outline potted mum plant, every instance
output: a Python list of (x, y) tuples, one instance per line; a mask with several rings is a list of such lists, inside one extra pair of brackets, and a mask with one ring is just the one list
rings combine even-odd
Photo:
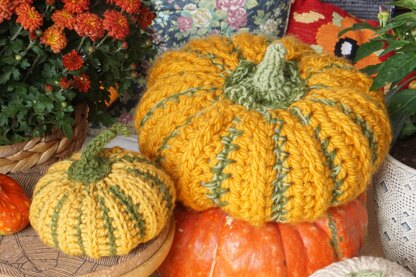
[[(75, 130), (76, 118), (82, 112), (74, 108), (85, 102), (89, 110), (89, 122), (107, 125), (115, 120), (108, 112), (108, 106), (117, 96), (121, 98), (133, 93), (136, 85), (144, 82), (144, 77), (139, 70), (140, 66), (155, 54), (150, 32), (148, 28), (155, 16), (150, 9), (150, 1), (140, 0), (100, 0), (96, 1), (82, 0), (44, 0), (40, 1), (26, 0), (6, 0), (0, 2), (0, 172), (18, 171), (49, 160), (57, 152), (61, 155), (70, 151), (61, 151), (84, 130)], [(63, 137), (56, 143), (51, 143), (51, 137)], [(29, 157), (30, 152), (37, 157)], [(74, 148), (80, 148), (81, 142)]]
[(414, 253), (416, 246), (416, 1), (401, 0), (391, 3), (404, 12), (392, 18), (388, 12), (381, 10), (379, 14), (380, 26), (376, 28), (371, 27), (364, 23), (356, 24), (352, 29), (370, 28), (376, 31), (376, 36), (358, 49), (356, 58), (360, 59), (376, 52), (381, 57), (382, 63), (362, 69), (364, 72), (375, 75), (372, 90), (384, 89), (386, 102), (393, 130), (393, 142), (390, 153), (374, 178), (376, 204), (381, 238), (385, 254), (387, 258), (397, 261), (416, 273), (416, 257)]

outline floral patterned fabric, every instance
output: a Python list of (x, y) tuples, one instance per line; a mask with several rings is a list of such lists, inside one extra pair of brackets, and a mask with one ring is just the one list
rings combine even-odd
[(181, 46), (192, 37), (202, 37), (211, 34), (217, 33), (228, 36), (236, 32), (243, 31), (248, 31), (256, 33), (261, 33), (268, 36), (279, 37), (285, 34), (291, 0), (152, 0), (155, 9), (158, 17), (154, 20), (152, 27), (155, 31), (155, 42), (159, 44), (159, 47), (162, 51), (168, 48), (176, 48)]

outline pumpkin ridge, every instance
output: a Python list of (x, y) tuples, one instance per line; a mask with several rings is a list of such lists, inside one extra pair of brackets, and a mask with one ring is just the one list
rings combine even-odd
[(156, 175), (152, 175), (149, 171), (144, 171), (140, 169), (136, 168), (126, 168), (126, 171), (144, 179), (144, 180), (149, 181), (153, 188), (156, 187), (161, 194), (163, 199), (166, 203), (166, 207), (169, 211), (173, 209), (172, 196), (168, 186), (160, 179)]
[(224, 202), (220, 200), (223, 195), (229, 191), (229, 189), (221, 188), (223, 181), (231, 177), (230, 174), (223, 173), (225, 168), (228, 164), (235, 162), (234, 160), (228, 158), (230, 152), (238, 150), (239, 146), (232, 143), (236, 137), (241, 136), (243, 132), (242, 130), (236, 130), (236, 124), (241, 121), (238, 117), (234, 117), (231, 122), (233, 124), (226, 130), (230, 135), (221, 137), (221, 142), (223, 145), (223, 150), (217, 154), (216, 158), (218, 161), (217, 165), (210, 169), (213, 174), (213, 178), (212, 181), (202, 184), (202, 186), (206, 188), (211, 192), (205, 195), (217, 206), (224, 206), (229, 204), (226, 201)]
[(168, 147), (168, 142), (173, 138), (178, 135), (179, 131), (183, 128), (187, 127), (188, 126), (192, 123), (192, 120), (196, 117), (203, 115), (207, 110), (211, 108), (218, 102), (219, 96), (216, 96), (210, 103), (210, 105), (200, 111), (189, 116), (183, 124), (178, 124), (180, 125), (175, 126), (175, 128), (168, 136), (164, 137), (162, 143), (159, 147), (156, 152), (157, 153), (155, 161), (154, 161), (156, 165), (160, 165), (163, 159), (162, 152), (162, 151)]
[(181, 92), (173, 94), (159, 101), (150, 109), (143, 116), (139, 123), (139, 127), (143, 127), (147, 120), (149, 120), (155, 110), (161, 107), (163, 107), (166, 102), (171, 101), (179, 101), (179, 97), (182, 96), (192, 96), (196, 94), (197, 92), (208, 91), (208, 92), (217, 90), (219, 89), (214, 87), (208, 88), (196, 87), (198, 88), (193, 88), (187, 89)]
[[(337, 177), (341, 170), (341, 164), (335, 165), (334, 162), (337, 152), (335, 148), (332, 152), (328, 152), (328, 147), (330, 142), (328, 137), (322, 140), (321, 135), (321, 126), (317, 125), (319, 126), (314, 127), (310, 126), (313, 128), (315, 138), (319, 143), (322, 151), (326, 159), (327, 166), (329, 166), (334, 184), (332, 195), (334, 196), (332, 201), (334, 204), (335, 199), (341, 194), (340, 189), (345, 179), (338, 179)], [(295, 116), (296, 116), (303, 125), (310, 125), (310, 121), (312, 116), (312, 114), (305, 116), (298, 107), (292, 107), (289, 111)]]
[(369, 127), (367, 122), (359, 115), (353, 112), (351, 108), (347, 105), (344, 103), (340, 103), (333, 100), (328, 99), (316, 98), (310, 98), (308, 100), (326, 105), (331, 106), (336, 106), (340, 108), (343, 112), (344, 113), (352, 118), (356, 125), (357, 125), (361, 128), (362, 132), (367, 139), (368, 141), (369, 146), (371, 150), (372, 156), (371, 160), (374, 165), (377, 158), (377, 142), (376, 144), (374, 133), (370, 127)]
[(266, 118), (267, 122), (274, 125), (274, 134), (272, 138), (274, 145), (273, 152), (275, 155), (275, 164), (273, 168), (277, 173), (275, 178), (272, 184), (273, 188), (272, 193), (272, 209), (271, 220), (278, 222), (285, 222), (286, 220), (285, 216), (288, 212), (285, 208), (288, 202), (288, 198), (285, 198), (285, 194), (289, 186), (290, 185), (284, 181), (290, 170), (291, 169), (284, 166), (288, 157), (288, 154), (285, 150), (286, 138), (280, 134), (283, 127), (284, 121), (279, 119), (275, 117), (269, 112), (260, 112)]
[(135, 222), (135, 226), (137, 229), (141, 238), (143, 238), (146, 232), (145, 223), (143, 219), (143, 214), (139, 213), (139, 209), (134, 206), (139, 206), (139, 204), (135, 205), (134, 205), (133, 201), (130, 196), (124, 193), (119, 185), (114, 184), (109, 187), (108, 190), (110, 192), (117, 198), (124, 207), (126, 211), (127, 212), (128, 212), (134, 221)]
[(112, 224), (113, 219), (109, 216), (109, 212), (110, 210), (105, 205), (105, 201), (103, 197), (101, 196), (96, 196), (96, 199), (98, 203), (98, 207), (102, 214), (101, 216), (104, 221), (103, 225), (108, 234), (108, 240), (110, 249), (108, 254), (109, 256), (113, 256), (117, 254), (116, 245), (115, 240), (116, 242), (116, 239), (114, 233), (114, 228)]
[(53, 212), (51, 220), (51, 233), (54, 245), (58, 248), (59, 246), (58, 234), (57, 232), (58, 226), (59, 214), (62, 208), (68, 197), (69, 196), (65, 194), (58, 202), (53, 211)]
[[(376, 101), (372, 96), (364, 94), (352, 94), (347, 98), (340, 95), (341, 89), (336, 92), (328, 90), (318, 90), (309, 96), (314, 97), (320, 97), (343, 104), (349, 107), (353, 113), (359, 116), (369, 125), (373, 133), (374, 137), (377, 158), (374, 165), (373, 172), (378, 167), (389, 148), (389, 142), (391, 139), (391, 131), (388, 119), (381, 121), (385, 115), (386, 117), (386, 112), (384, 108), (380, 109)], [(349, 93), (349, 90), (342, 90), (342, 93)], [(381, 139), (384, 137), (389, 138), (385, 140)]]
[(87, 252), (85, 252), (85, 248), (82, 237), (82, 233), (81, 228), (83, 212), (81, 207), (82, 207), (85, 197), (83, 193), (82, 196), (82, 201), (81, 199), (80, 204), (81, 206), (77, 209), (78, 213), (78, 218), (77, 216), (78, 223), (76, 224), (77, 242), (77, 243), (83, 255)]
[(313, 71), (308, 74), (308, 71), (305, 72), (306, 76), (303, 77), (305, 81), (307, 81), (313, 77), (314, 75), (319, 74), (325, 73), (326, 71), (331, 70), (335, 68), (337, 69), (341, 69), (350, 71), (354, 71), (355, 69), (353, 66), (349, 65), (341, 64), (343, 65), (339, 64), (334, 63), (334, 64), (327, 65), (323, 67), (316, 71)]

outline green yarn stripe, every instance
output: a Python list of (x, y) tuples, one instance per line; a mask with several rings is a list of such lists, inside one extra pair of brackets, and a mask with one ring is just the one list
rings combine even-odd
[[(339, 173), (341, 170), (341, 165), (335, 165), (334, 161), (336, 156), (336, 148), (331, 152), (329, 152), (328, 148), (330, 141), (328, 138), (322, 139), (320, 132), (320, 126), (318, 126), (313, 129), (315, 138), (320, 144), (321, 151), (322, 151), (326, 159), (326, 162), (329, 167), (331, 171), (331, 176), (334, 182), (334, 187), (332, 195), (333, 197), (332, 203), (336, 203), (336, 199), (342, 194), (341, 189), (342, 184), (344, 183), (344, 179), (337, 178)], [(309, 125), (312, 116), (310, 115), (306, 116), (301, 112), (299, 108), (295, 107), (289, 110), (294, 116), (298, 118), (301, 123), (306, 126)]]
[(348, 106), (344, 103), (340, 103), (336, 101), (327, 99), (313, 98), (309, 100), (329, 106), (335, 106), (340, 107), (343, 113), (348, 116), (353, 120), (355, 124), (359, 126), (364, 136), (367, 138), (369, 146), (371, 150), (372, 160), (373, 165), (378, 157), (377, 153), (378, 147), (374, 132), (365, 120), (361, 116), (357, 114)]
[(238, 150), (239, 146), (233, 143), (235, 139), (243, 134), (243, 131), (236, 129), (236, 124), (240, 122), (239, 118), (235, 117), (232, 121), (232, 126), (227, 129), (229, 135), (221, 137), (221, 141), (223, 145), (223, 149), (216, 157), (218, 163), (211, 170), (213, 177), (211, 181), (201, 185), (210, 191), (206, 195), (214, 204), (221, 207), (227, 205), (228, 203), (220, 200), (221, 196), (222, 196), (230, 190), (221, 187), (222, 183), (227, 179), (231, 177), (231, 174), (225, 174), (224, 169), (230, 164), (236, 161), (228, 158), (231, 151)]
[(208, 92), (212, 91), (216, 91), (219, 89), (214, 87), (210, 88), (206, 88), (198, 87), (196, 88), (190, 88), (178, 93), (176, 93), (157, 102), (143, 117), (140, 122), (140, 127), (143, 127), (146, 122), (150, 119), (155, 111), (160, 108), (164, 108), (164, 107), (166, 103), (176, 101), (174, 102), (179, 102), (179, 98), (182, 96), (193, 96), (198, 92), (206, 91)]
[(188, 117), (183, 124), (181, 124), (177, 125), (173, 131), (167, 136), (163, 138), (162, 144), (160, 146), (157, 150), (157, 155), (155, 160), (155, 164), (158, 166), (160, 165), (163, 159), (162, 152), (163, 150), (168, 148), (168, 144), (170, 140), (178, 135), (180, 130), (190, 125), (191, 124), (193, 119), (203, 114), (207, 111), (207, 109), (211, 107), (216, 103), (218, 102), (219, 96), (218, 96), (213, 99), (208, 107), (206, 107), (202, 110)]
[(198, 56), (198, 58), (207, 59), (215, 66), (222, 71), (226, 70), (225, 69), (225, 64), (221, 63), (220, 63), (215, 60), (218, 57), (214, 54), (212, 53), (202, 53), (201, 51), (193, 49), (185, 49), (187, 53), (192, 53)]
[(275, 178), (272, 183), (273, 187), (272, 196), (272, 209), (271, 220), (277, 222), (285, 222), (287, 213), (286, 206), (289, 200), (284, 196), (290, 184), (286, 182), (286, 178), (290, 171), (290, 169), (284, 166), (284, 165), (288, 158), (289, 154), (285, 151), (285, 147), (287, 139), (283, 136), (281, 134), (284, 125), (283, 121), (273, 117), (271, 113), (265, 112), (260, 113), (266, 118), (267, 122), (275, 126), (274, 133), (272, 138), (274, 142), (273, 152), (275, 156), (275, 164), (273, 168), (277, 173)]
[(139, 213), (139, 204), (135, 205), (131, 197), (122, 191), (121, 187), (118, 185), (111, 185), (108, 189), (108, 190), (124, 207), (125, 211), (129, 214), (131, 218), (135, 223), (135, 225), (139, 233), (140, 237), (144, 237), (146, 230), (145, 222), (141, 213)]
[(58, 233), (57, 233), (59, 217), (60, 217), (60, 213), (64, 205), (68, 198), (68, 196), (66, 193), (58, 202), (53, 211), (53, 213), (51, 219), (51, 234), (53, 241), (54, 244), (56, 248), (59, 248)]
[(338, 259), (342, 259), (343, 257), (340, 247), (338, 243), (338, 233), (336, 223), (331, 212), (328, 212), (328, 226), (330, 230), (331, 234), (330, 235), (330, 240), (331, 244), (335, 250), (335, 252), (337, 256)]
[(108, 238), (109, 244), (110, 249), (109, 256), (114, 256), (117, 254), (116, 245), (116, 239), (114, 234), (115, 230), (115, 229), (112, 225), (113, 219), (109, 216), (110, 210), (106, 207), (104, 198), (100, 196), (97, 197), (98, 203), (98, 207), (102, 214), (102, 218), (104, 221), (104, 227), (106, 230), (108, 234)]
[[(84, 253), (85, 255), (85, 247), (83, 242), (81, 230), (80, 225), (81, 227), (82, 221), (83, 211), (81, 207), (80, 206), (77, 210), (79, 214), (77, 218), (76, 230), (77, 232), (77, 242), (80, 249), (83, 255)], [(81, 202), (81, 206), (84, 200), (84, 196)]]
[(160, 194), (161, 193), (163, 197), (163, 198), (166, 202), (166, 206), (168, 210), (172, 210), (173, 208), (173, 202), (172, 200), (173, 198), (168, 186), (160, 179), (155, 175), (150, 174), (149, 172), (143, 171), (139, 169), (133, 168), (129, 168), (125, 169), (131, 174), (133, 174), (138, 177), (142, 178), (151, 184), (153, 188), (157, 188)]
[(116, 162), (125, 161), (132, 163), (138, 163), (142, 164), (153, 165), (153, 164), (148, 158), (144, 157), (133, 156), (128, 154), (121, 157), (121, 158), (116, 160)]

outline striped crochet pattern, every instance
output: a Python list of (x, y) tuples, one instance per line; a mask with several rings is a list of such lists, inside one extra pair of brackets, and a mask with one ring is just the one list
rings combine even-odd
[(175, 199), (175, 190), (172, 182), (166, 174), (156, 167), (146, 158), (140, 154), (117, 147), (109, 149), (101, 148), (118, 133), (116, 129), (111, 129), (96, 137), (87, 147), (83, 154), (77, 153), (69, 159), (53, 164), (36, 185), (32, 204), (30, 208), (30, 221), (32, 226), (46, 244), (59, 249), (67, 254), (76, 256), (85, 255), (95, 258), (106, 256), (125, 255), (139, 244), (151, 240), (159, 234), (170, 218), (174, 207)]
[(369, 91), (372, 80), (358, 71), (344, 59), (315, 53), (311, 48), (292, 37), (287, 37), (274, 41), (268, 41), (265, 37), (243, 33), (230, 38), (215, 36), (193, 40), (179, 50), (167, 52), (156, 61), (149, 75), (147, 89), (137, 108), (135, 123), (142, 152), (159, 165), (171, 176), (176, 186), (178, 199), (187, 206), (197, 210), (204, 210), (214, 207), (220, 207), (236, 218), (246, 220), (256, 225), (270, 221), (292, 223), (317, 220), (331, 207), (345, 203), (355, 198), (366, 189), (371, 177), (389, 150), (391, 139), (391, 129), (381, 93)]

